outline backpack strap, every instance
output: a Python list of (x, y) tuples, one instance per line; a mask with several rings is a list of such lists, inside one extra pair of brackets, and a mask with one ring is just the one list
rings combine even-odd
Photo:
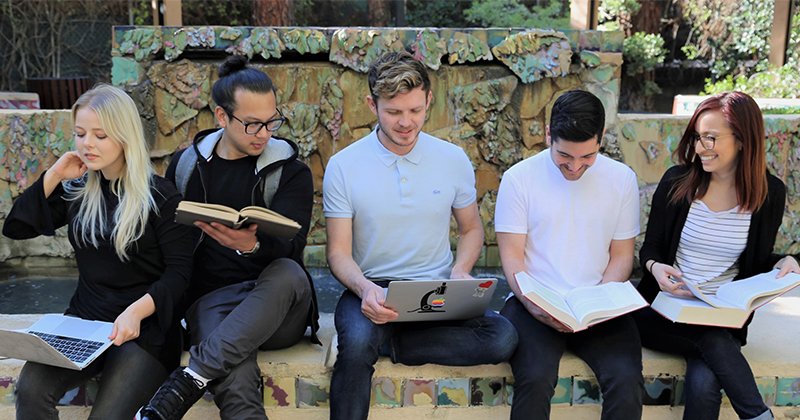
[(188, 182), (197, 161), (197, 154), (193, 145), (189, 145), (180, 156), (176, 167), (175, 178), (176, 186), (181, 195), (185, 196)]
[(263, 197), (266, 208), (270, 208), (272, 200), (278, 188), (279, 182), (281, 177), (283, 166), (280, 166), (271, 172), (264, 178), (264, 182)]

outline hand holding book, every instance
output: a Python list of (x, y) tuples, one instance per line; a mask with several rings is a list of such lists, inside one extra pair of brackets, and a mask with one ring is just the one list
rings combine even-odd
[(686, 288), (682, 279), (682, 273), (678, 268), (651, 260), (650, 267), (651, 272), (658, 283), (661, 290), (677, 296), (688, 297), (692, 297), (692, 293)]
[(651, 305), (653, 309), (672, 321), (691, 324), (720, 326), (724, 327), (741, 328), (750, 316), (753, 311), (792, 289), (800, 284), (800, 274), (790, 273), (778, 279), (779, 270), (775, 269), (749, 278), (733, 281), (719, 287), (715, 295), (706, 294), (695, 284), (686, 283), (685, 285), (692, 294), (693, 298), (687, 299), (673, 296), (661, 291)]
[(524, 272), (514, 275), (522, 295), (519, 299), (528, 299), (572, 332), (582, 331), (596, 324), (625, 314), (646, 306), (646, 302), (629, 282), (613, 282), (587, 287), (576, 287), (563, 295)]
[(175, 221), (182, 224), (193, 225), (198, 221), (209, 223), (216, 222), (235, 229), (254, 224), (258, 226), (258, 230), (269, 235), (284, 237), (292, 237), (301, 228), (298, 223), (274, 211), (258, 206), (248, 206), (239, 211), (223, 205), (188, 201), (184, 200), (180, 202), (176, 210)]

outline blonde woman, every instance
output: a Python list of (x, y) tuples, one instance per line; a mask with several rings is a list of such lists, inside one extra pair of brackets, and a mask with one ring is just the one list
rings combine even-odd
[(123, 90), (107, 85), (99, 85), (81, 96), (72, 108), (75, 150), (66, 153), (16, 200), (3, 228), (3, 234), (13, 239), (22, 239), (45, 235), (52, 236), (57, 228), (67, 225), (69, 240), (74, 249), (79, 273), (79, 282), (65, 314), (86, 319), (114, 322), (110, 338), (114, 345), (82, 372), (30, 362), (24, 365), (16, 387), (16, 411), (18, 419), (54, 419), (59, 417), (55, 406), (65, 392), (100, 374), (98, 393), (91, 411), (91, 419), (130, 419), (177, 364), (180, 353), (176, 316), (191, 273), (193, 233), (190, 228), (174, 223), (173, 216), (180, 196), (172, 184), (155, 174), (151, 165), (140, 119), (134, 102)]

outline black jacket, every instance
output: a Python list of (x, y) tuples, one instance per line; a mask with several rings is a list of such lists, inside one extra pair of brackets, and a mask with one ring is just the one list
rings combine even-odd
[[(262, 159), (266, 154), (260, 156), (252, 175), (258, 178), (251, 194), (251, 205), (265, 206), (263, 197), (264, 181), (266, 175), (281, 166), (282, 171), (276, 192), (269, 208), (299, 223), (302, 227), (293, 238), (281, 238), (257, 232), (258, 239), (261, 244), (260, 250), (249, 257), (246, 262), (251, 265), (256, 265), (259, 271), (278, 258), (292, 258), (305, 270), (303, 259), (303, 252), (310, 227), (313, 202), (313, 182), (311, 172), (308, 166), (298, 159), (298, 146), (291, 141), (273, 137), (269, 142), (282, 142), (291, 147), (293, 152), (289, 158), (273, 161)], [(215, 181), (209, 178), (207, 167), (215, 146), (221, 137), (222, 129), (208, 129), (197, 134), (191, 146), (199, 157), (186, 186), (185, 200), (207, 202), (206, 190), (205, 186)], [(206, 293), (236, 282), (254, 279), (252, 271), (244, 269), (238, 278), (224, 279), (228, 284), (217, 281), (211, 283), (200, 268), (204, 262), (196, 260), (189, 296), (195, 299)], [(312, 342), (319, 343), (316, 334), (318, 327), (318, 306), (312, 278), (306, 269), (306, 274), (312, 290), (312, 303), (307, 322), (312, 328)], [(181, 150), (174, 155), (166, 172), (166, 178), (175, 182), (178, 161), (185, 150)], [(214, 241), (201, 235), (197, 248), (207, 246), (204, 241)]]
[[(15, 201), (3, 227), (3, 235), (13, 239), (33, 238), (40, 235), (53, 236), (57, 228), (68, 224), (68, 238), (74, 249), (79, 273), (78, 284), (65, 313), (85, 319), (112, 322), (131, 304), (147, 293), (154, 299), (156, 310), (154, 314), (142, 320), (137, 344), (159, 359), (168, 370), (178, 366), (180, 352), (178, 322), (182, 315), (182, 301), (190, 281), (192, 266), (191, 246), (194, 236), (191, 228), (174, 222), (174, 215), (180, 196), (173, 185), (162, 177), (154, 176), (149, 189), (157, 207), (148, 214), (144, 233), (128, 251), (130, 259), (123, 261), (117, 256), (113, 243), (107, 238), (99, 238), (97, 248), (79, 241), (73, 222), (77, 216), (79, 202), (67, 200), (64, 188), (60, 185), (45, 199), (42, 176)], [(101, 184), (107, 221), (112, 219), (119, 202), (119, 197), (111, 191), (109, 181), (102, 179)], [(84, 181), (80, 179), (71, 181), (76, 185)]]
[[(650, 260), (670, 265), (674, 264), (681, 233), (687, 217), (691, 203), (685, 201), (677, 203), (669, 203), (669, 194), (677, 179), (689, 171), (687, 166), (675, 166), (667, 170), (658, 185), (653, 198), (644, 242), (639, 254), (641, 265)], [(745, 248), (739, 258), (739, 272), (735, 280), (750, 277), (770, 270), (782, 256), (772, 253), (775, 241), (783, 216), (786, 198), (785, 186), (781, 180), (768, 173), (768, 193), (765, 203), (752, 216)], [(652, 302), (660, 289), (653, 275), (645, 269), (638, 290), (648, 302)], [(752, 315), (743, 328), (731, 331), (744, 343), (746, 339), (747, 327), (752, 319)]]

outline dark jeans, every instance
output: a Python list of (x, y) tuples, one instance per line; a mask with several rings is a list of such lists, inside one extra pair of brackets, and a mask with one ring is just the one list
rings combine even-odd
[(640, 419), (642, 412), (643, 382), (642, 372), (641, 346), (635, 323), (628, 314), (599, 324), (577, 333), (561, 333), (535, 319), (516, 298), (511, 297), (500, 312), (517, 328), (520, 344), (510, 360), (515, 382), (511, 416), (512, 420), (547, 419), (550, 414), (550, 403), (557, 382), (560, 360), (565, 350), (570, 350), (587, 363), (595, 373), (603, 395), (602, 419)]
[[(643, 345), (654, 350), (683, 355), (687, 360), (684, 419), (716, 419), (719, 415), (721, 396), (720, 390), (724, 388), (737, 415), (743, 419), (757, 418), (769, 412), (758, 390), (750, 366), (741, 352), (741, 342), (725, 328), (674, 323), (664, 318), (649, 307), (635, 313), (635, 319), (641, 335)], [(763, 418), (772, 418), (770, 414)]]
[(168, 373), (157, 359), (130, 340), (119, 347), (113, 345), (96, 360), (84, 369), (79, 371), (30, 362), (25, 363), (16, 385), (16, 415), (18, 420), (29, 420), (58, 419), (57, 404), (66, 392), (101, 374), (98, 393), (92, 407), (90, 419), (114, 420), (119, 419), (129, 420), (133, 418), (138, 409), (147, 402), (166, 378)]
[(371, 391), (371, 380), (375, 364), (380, 355), (389, 356), (393, 362), (414, 365), (429, 363), (456, 366), (500, 363), (506, 361), (516, 347), (517, 335), (512, 325), (505, 319), (492, 311), (487, 311), (484, 316), (462, 321), (392, 323), (376, 325), (361, 313), (361, 300), (350, 291), (345, 291), (338, 302), (335, 314), (335, 323), (338, 336), (338, 354), (331, 379), (330, 400), (330, 420), (355, 420), (367, 418)]
[(213, 379), (208, 388), (213, 393), (223, 419), (241, 419), (266, 418), (261, 389), (261, 373), (256, 360), (257, 350), (270, 350), (288, 347), (298, 342), (304, 335), (312, 297), (310, 286), (304, 271), (294, 260), (284, 258), (276, 260), (264, 269), (257, 280), (243, 282), (215, 290), (198, 299), (186, 313), (192, 341), (189, 365), (191, 369), (208, 379)]

